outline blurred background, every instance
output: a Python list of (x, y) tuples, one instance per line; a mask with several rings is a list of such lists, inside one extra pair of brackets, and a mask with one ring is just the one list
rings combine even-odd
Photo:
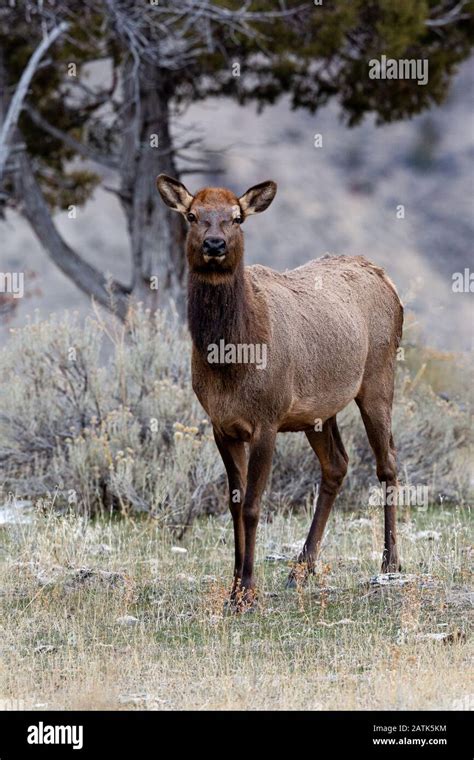
[[(340, 122), (338, 104), (332, 103), (313, 116), (303, 111), (292, 111), (287, 99), (258, 113), (254, 105), (243, 106), (218, 98), (191, 107), (179, 123), (201, 137), (222, 172), (187, 176), (183, 179), (192, 192), (205, 184), (222, 184), (241, 194), (247, 187), (270, 177), (278, 181), (279, 191), (271, 211), (245, 224), (247, 263), (261, 263), (281, 270), (296, 266), (325, 253), (362, 254), (385, 267), (396, 283), (405, 303), (416, 315), (428, 343), (440, 348), (458, 350), (470, 348), (474, 324), (470, 293), (452, 294), (452, 273), (472, 266), (474, 176), (473, 62), (466, 62), (456, 77), (446, 103), (406, 122), (377, 127), (369, 116), (362, 125), (350, 129)], [(17, 213), (9, 213), (2, 227), (2, 266), (5, 270), (26, 272), (26, 298), (20, 300), (7, 327), (24, 324), (25, 316), (37, 309), (43, 314), (68, 308), (88, 312), (90, 299), (50, 261), (29, 226)], [(57, 226), (68, 243), (94, 264), (126, 281), (131, 275), (125, 216), (116, 197), (98, 187), (73, 221), (62, 211), (56, 215)], [(397, 219), (397, 205), (405, 205), (405, 219)], [(314, 134), (322, 134), (322, 147), (314, 148)]]
[[(208, 184), (226, 185), (239, 194), (251, 185), (271, 177), (278, 182), (279, 192), (270, 212), (245, 224), (247, 260), (284, 270), (326, 253), (364, 255), (386, 268), (396, 283), (423, 340), (438, 349), (464, 351), (471, 347), (473, 318), (469, 292), (453, 293), (452, 275), (472, 266), (473, 212), (473, 62), (469, 55), (473, 24), (464, 3), (427, 4), (409, 0), (396, 9), (384, 2), (368, 4), (335, 1), (322, 8), (303, 7), (295, 3), (183, 2), (180, 12), (166, 1), (148, 17), (138, 3), (87, 1), (81, 10), (71, 3), (14, 3), (0, 15), (4, 33), (4, 113), (30, 57), (46, 32), (65, 22), (69, 27), (53, 42), (34, 73), (12, 139), (0, 224), (2, 272), (24, 272), (25, 298), (3, 298), (1, 340), (36, 310), (43, 316), (66, 309), (88, 311), (98, 283), (112, 278), (121, 294), (146, 301), (150, 277), (158, 276), (160, 290), (184, 301), (183, 230), (155, 196), (154, 178), (160, 170), (180, 175), (191, 191)], [(430, 57), (430, 83), (425, 87), (414, 81), (368, 81), (367, 60), (378, 52)], [(41, 213), (25, 178), (24, 160), (47, 204)], [(59, 245), (44, 228), (45, 208), (59, 233)], [(95, 269), (75, 277), (75, 255)], [(137, 130), (141, 130), (136, 148), (129, 145)], [(232, 24), (222, 12), (235, 12)], [(136, 197), (146, 211), (137, 211)]]

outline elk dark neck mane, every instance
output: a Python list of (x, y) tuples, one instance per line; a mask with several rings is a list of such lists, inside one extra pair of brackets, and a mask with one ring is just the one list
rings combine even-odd
[(261, 311), (255, 302), (255, 295), (251, 286), (246, 280), (244, 273), (244, 267), (242, 262), (229, 278), (222, 282), (213, 283), (197, 272), (190, 272), (188, 286), (188, 323), (194, 345), (201, 354), (207, 357), (210, 344), (217, 344), (223, 339), (226, 344), (246, 344), (260, 342), (257, 334), (258, 326), (262, 321), (257, 312)]

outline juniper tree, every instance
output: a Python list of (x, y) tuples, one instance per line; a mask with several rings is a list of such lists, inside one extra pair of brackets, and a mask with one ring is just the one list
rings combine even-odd
[[(472, 3), (454, 0), (325, 0), (321, 4), (307, 0), (179, 0), (88, 0), (68, 2), (57, 0), (12, 0), (0, 12), (0, 127), (29, 60), (46, 35), (63, 23), (67, 25), (38, 63), (8, 141), (6, 170), (0, 182), (1, 204), (18, 209), (25, 216), (51, 258), (85, 292), (124, 318), (130, 296), (155, 307), (160, 293), (182, 302), (184, 222), (159, 202), (155, 187), (156, 175), (206, 171), (210, 161), (192, 135), (171, 130), (189, 104), (211, 97), (231, 98), (243, 105), (254, 101), (263, 108), (287, 94), (293, 107), (314, 111), (335, 97), (349, 126), (359, 123), (366, 113), (374, 113), (379, 123), (408, 118), (443, 100), (457, 65), (469, 55), (473, 34)], [(85, 204), (99, 183), (116, 192), (127, 221), (132, 275), (130, 283), (113, 281), (64, 242), (52, 219), (56, 210)], [(400, 59), (427, 58), (430, 76), (425, 86), (412, 79), (378, 79), (369, 77), (369, 61), (383, 55)], [(102, 84), (92, 86), (86, 78), (90, 62), (101, 62)]]

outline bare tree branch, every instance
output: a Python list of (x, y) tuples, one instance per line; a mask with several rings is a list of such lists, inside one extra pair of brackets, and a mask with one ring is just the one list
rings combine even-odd
[(101, 154), (78, 140), (69, 135), (62, 130), (52, 125), (32, 106), (26, 105), (25, 109), (35, 124), (52, 136), (62, 141), (62, 142), (84, 158), (111, 169), (118, 169), (120, 163), (115, 158), (109, 155)]
[[(437, 28), (446, 26), (446, 25), (460, 21), (469, 19), (470, 15), (467, 13), (461, 13), (466, 4), (465, 0), (461, 0), (455, 7), (448, 9), (441, 9), (444, 15), (441, 17), (436, 17), (428, 19), (424, 24), (428, 27)], [(440, 9), (436, 8), (432, 11), (435, 13)]]
[[(250, 39), (264, 38), (263, 32), (252, 27), (250, 23), (261, 22), (271, 23), (276, 20), (288, 19), (308, 10), (308, 4), (302, 4), (294, 8), (287, 8), (284, 2), (280, 3), (280, 9), (273, 11), (249, 11), (247, 2), (239, 10), (226, 9), (207, 0), (183, 0), (179, 5), (171, 4), (151, 4), (147, 7), (124, 3), (119, 0), (106, 0), (111, 17), (119, 35), (135, 59), (150, 61), (162, 69), (179, 70), (198, 58), (201, 54), (214, 50), (217, 44), (214, 37), (216, 31), (225, 28), (232, 34), (241, 34)], [(155, 30), (150, 34), (145, 34), (143, 29)]]
[(67, 22), (62, 22), (49, 33), (45, 36), (32, 55), (26, 67), (23, 72), (12, 99), (0, 132), (0, 180), (1, 180), (9, 152), (9, 145), (10, 139), (16, 127), (18, 120), (29, 86), (42, 57), (46, 51), (55, 41), (68, 27)]
[(97, 300), (100, 304), (118, 315), (121, 319), (125, 319), (129, 307), (128, 290), (125, 286), (115, 281), (106, 279), (105, 275), (80, 257), (62, 238), (52, 220), (51, 215), (26, 153), (20, 156), (18, 170), (15, 174), (15, 183), (16, 191), (22, 202), (22, 212), (29, 222), (39, 240), (50, 257), (66, 276), (70, 278), (83, 292)]

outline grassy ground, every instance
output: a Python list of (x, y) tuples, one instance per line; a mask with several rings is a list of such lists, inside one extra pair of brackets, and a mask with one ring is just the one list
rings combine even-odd
[(258, 570), (261, 604), (259, 611), (239, 616), (224, 615), (224, 602), (231, 575), (232, 531), (227, 516), (196, 522), (180, 545), (156, 520), (87, 521), (76, 516), (41, 515), (29, 523), (0, 526), (0, 702), (11, 700), (26, 708), (51, 709), (463, 709), (474, 707), (474, 684), (468, 679), (472, 653), (468, 627), (473, 600), (470, 594), (468, 570), (472, 554), (468, 508), (413, 510), (400, 515), (401, 549), (405, 576), (386, 587), (369, 582), (379, 570), (382, 541), (382, 515), (376, 507), (355, 515), (336, 511), (331, 518), (318, 574), (304, 591), (284, 591), (284, 581), (289, 568), (284, 556), (293, 557), (309, 525), (309, 516), (278, 516), (259, 527)]

